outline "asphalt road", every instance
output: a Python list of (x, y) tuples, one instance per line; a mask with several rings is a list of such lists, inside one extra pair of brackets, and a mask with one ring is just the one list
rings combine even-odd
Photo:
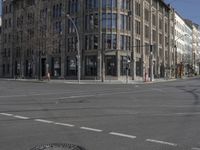
[(84, 147), (88, 150), (200, 150), (200, 79), (185, 80), (145, 85), (89, 85), (80, 85), (60, 83), (39, 83), (11, 81), (0, 81), (0, 150), (29, 150), (36, 145), (55, 143), (70, 143), (79, 145)]

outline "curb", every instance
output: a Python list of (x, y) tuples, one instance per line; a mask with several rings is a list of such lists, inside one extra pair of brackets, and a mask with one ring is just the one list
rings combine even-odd
[[(80, 83), (81, 85), (88, 84), (92, 84), (105, 85), (103, 84), (107, 85), (112, 84), (119, 85), (144, 85), (160, 83), (170, 82), (179, 81), (195, 79), (200, 79), (199, 75), (198, 77), (194, 77), (178, 79), (158, 80), (154, 80), (153, 82), (149, 81), (145, 82), (141, 81), (129, 81), (129, 83), (127, 84), (126, 82), (122, 81), (107, 81), (103, 82), (99, 81), (95, 81), (91, 80), (87, 81), (82, 80)], [(73, 84), (80, 84), (75, 80), (72, 81), (68, 80), (49, 80), (51, 81), (45, 80), (40, 80), (24, 79), (10, 79), (0, 78), (0, 81), (11, 81), (24, 82), (41, 83), (49, 83), (51, 84), (56, 83)]]

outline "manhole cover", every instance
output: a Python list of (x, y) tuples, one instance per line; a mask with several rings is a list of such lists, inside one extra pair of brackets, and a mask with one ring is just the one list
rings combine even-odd
[(48, 144), (44, 145), (40, 145), (33, 148), (30, 150), (85, 150), (85, 149), (77, 145), (69, 144)]

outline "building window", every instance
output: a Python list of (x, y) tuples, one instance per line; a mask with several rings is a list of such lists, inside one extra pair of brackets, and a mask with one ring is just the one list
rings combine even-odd
[(112, 27), (112, 15), (113, 14), (109, 13), (107, 15), (107, 26), (105, 26), (109, 29), (113, 28)]
[(136, 76), (142, 76), (142, 62), (140, 57), (139, 61), (136, 61)]
[(141, 52), (140, 48), (141, 50), (140, 44), (140, 40), (138, 39), (137, 38), (135, 44), (136, 42), (136, 51), (139, 55)]
[(78, 1), (80, 0), (68, 0), (68, 10), (69, 14), (77, 13), (79, 10), (79, 2)]
[(120, 49), (123, 50), (130, 50), (130, 37), (129, 36), (121, 35), (120, 36)]
[(77, 37), (70, 37), (72, 38), (68, 38), (68, 52), (72, 52), (77, 50)]
[(106, 37), (106, 44), (105, 42), (106, 46), (106, 49), (112, 49), (112, 39), (111, 34), (107, 34)]
[(97, 76), (97, 56), (86, 56), (85, 59), (85, 75), (88, 76)]
[(128, 36), (126, 36), (126, 48), (129, 52), (131, 48), (131, 44), (130, 46), (131, 42), (131, 38)]
[(106, 13), (103, 13), (102, 16), (102, 28), (104, 28), (105, 30), (106, 26)]
[(111, 29), (116, 29), (117, 27), (117, 14), (113, 13), (106, 13), (108, 14), (104, 13), (103, 12), (102, 19), (102, 28)]
[(153, 30), (152, 33), (153, 38), (152, 36), (152, 38), (155, 43), (156, 41), (156, 36), (157, 38), (156, 34), (156, 30)]
[(85, 37), (85, 50), (88, 50), (89, 48), (89, 39), (87, 34)]
[(141, 33), (140, 26), (140, 22), (136, 20), (136, 34), (140, 35)]
[(140, 2), (136, 1), (135, 4), (135, 13), (137, 16), (141, 16), (141, 6)]
[(124, 50), (124, 35), (120, 35), (120, 49), (123, 50)]
[(163, 28), (162, 29), (163, 23), (162, 25), (163, 21), (162, 18), (159, 18), (159, 29), (162, 30)]
[(154, 14), (152, 14), (152, 22), (153, 26), (156, 26), (156, 15)]
[(168, 31), (168, 24), (169, 23), (165, 22), (165, 31), (166, 35)]
[(117, 49), (117, 35), (116, 34), (112, 34), (112, 49)]
[(147, 21), (148, 23), (149, 19), (149, 11), (146, 7), (145, 10), (145, 21)]
[(123, 30), (124, 30), (124, 15), (121, 14), (120, 17), (120, 29)]
[(94, 49), (98, 49), (98, 36), (96, 35), (94, 35)]
[(121, 14), (120, 17), (120, 21), (119, 19), (120, 25), (120, 30), (130, 30), (130, 17), (129, 17), (126, 15)]
[(168, 38), (169, 37), (165, 36), (165, 47), (169, 46), (168, 45)]
[(10, 56), (10, 48), (8, 48), (7, 55), (9, 58)]
[(85, 29), (89, 31), (90, 30), (97, 30), (99, 25), (98, 16), (97, 12), (96, 14), (91, 14), (86, 16), (85, 21)]
[(77, 61), (76, 57), (69, 57), (68, 55), (67, 60), (67, 76), (76, 76), (77, 74)]
[(7, 64), (7, 74), (11, 73), (10, 72), (10, 66), (11, 65)]
[(150, 44), (149, 43), (145, 43), (145, 55), (148, 56), (150, 55)]
[(58, 58), (55, 57), (53, 58), (52, 59), (52, 72), (53, 70), (52, 74), (54, 77), (58, 77), (61, 76), (61, 58), (57, 57)]
[(9, 11), (11, 14), (12, 10), (12, 4), (10, 4), (9, 7)]
[(145, 25), (145, 38), (149, 38), (149, 27)]
[(85, 49), (87, 50), (98, 49), (98, 41), (99, 39), (97, 35), (86, 35), (85, 38)]
[(117, 6), (117, 0), (102, 0), (102, 7), (103, 9), (110, 8), (116, 8)]
[(163, 49), (161, 47), (159, 50), (159, 55), (162, 59), (163, 53)]
[(89, 8), (89, 10), (93, 9), (97, 9), (99, 6), (99, 1), (97, 0), (86, 0), (86, 9), (88, 10)]
[(2, 72), (4, 76), (5, 74), (5, 64), (3, 64), (2, 68)]
[(119, 0), (119, 5), (120, 9), (124, 10), (127, 9), (129, 10), (130, 8), (130, 0)]
[(116, 76), (116, 70), (117, 72), (116, 67), (117, 69), (116, 64), (116, 56), (106, 56), (106, 75)]
[(162, 45), (163, 43), (162, 38), (162, 34), (159, 34), (159, 44)]

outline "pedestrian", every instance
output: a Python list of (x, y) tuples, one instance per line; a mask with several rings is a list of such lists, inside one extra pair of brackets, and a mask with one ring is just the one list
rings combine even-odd
[(50, 73), (48, 71), (47, 76), (48, 81), (50, 81)]

